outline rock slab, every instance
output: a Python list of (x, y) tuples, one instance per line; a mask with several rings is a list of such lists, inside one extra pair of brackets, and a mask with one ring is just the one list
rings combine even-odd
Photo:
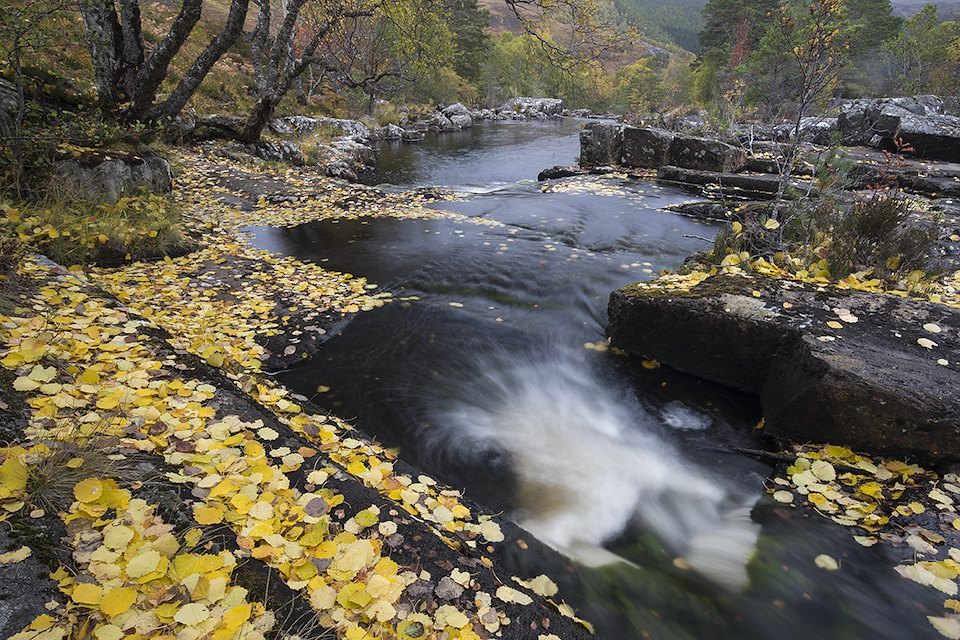
[(960, 311), (943, 305), (888, 295), (789, 283), (773, 279), (723, 275), (712, 277), (688, 291), (631, 285), (610, 295), (608, 332), (614, 344), (635, 355), (655, 359), (682, 371), (759, 395), (768, 432), (796, 442), (831, 442), (879, 454), (912, 455), (934, 460), (960, 460)]

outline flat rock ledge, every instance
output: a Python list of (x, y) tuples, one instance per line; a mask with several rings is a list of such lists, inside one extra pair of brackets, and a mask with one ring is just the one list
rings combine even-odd
[(874, 453), (917, 456), (930, 461), (960, 460), (960, 310), (939, 304), (889, 295), (810, 285), (761, 277), (719, 274), (687, 290), (672, 289), (653, 283), (637, 283), (614, 292), (609, 300), (609, 331), (613, 344), (635, 355), (654, 359), (679, 370), (760, 396), (767, 433), (796, 442), (831, 442)]

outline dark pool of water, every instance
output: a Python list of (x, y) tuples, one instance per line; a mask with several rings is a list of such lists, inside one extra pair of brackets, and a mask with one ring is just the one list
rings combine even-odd
[[(755, 399), (663, 368), (647, 369), (640, 361), (586, 347), (604, 343), (607, 298), (613, 289), (676, 267), (717, 227), (660, 210), (689, 196), (671, 187), (607, 179), (575, 192), (544, 193), (530, 180), (545, 166), (571, 163), (577, 153), (578, 122), (486, 124), (469, 132), (432, 138), (422, 145), (384, 148), (381, 158), (384, 174), (393, 184), (467, 187), (474, 195), (436, 207), (502, 223), (500, 227), (447, 220), (383, 220), (321, 221), (292, 229), (254, 228), (256, 245), (366, 277), (397, 296), (395, 302), (356, 317), (306, 365), (278, 376), (280, 381), (401, 451), (401, 455), (493, 509), (505, 511), (541, 538), (583, 560), (610, 551), (631, 562), (582, 572), (582, 607), (603, 638), (916, 638), (936, 635), (923, 618), (943, 608), (937, 594), (897, 577), (887, 550), (857, 546), (845, 528), (760, 499), (769, 466), (717, 450), (734, 445), (759, 446), (751, 432), (760, 414)], [(831, 574), (814, 566), (814, 558), (824, 552), (842, 560), (843, 570)], [(676, 556), (688, 557), (699, 573), (676, 567)]]

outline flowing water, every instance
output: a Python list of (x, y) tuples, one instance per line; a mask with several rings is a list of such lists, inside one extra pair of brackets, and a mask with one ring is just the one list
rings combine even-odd
[[(544, 192), (534, 179), (542, 168), (576, 161), (580, 122), (561, 121), (482, 124), (464, 132), (431, 137), (423, 144), (384, 147), (379, 160), (382, 181), (400, 187), (440, 185), (469, 195), (435, 207), (502, 223), (496, 226), (446, 220), (350, 220), (314, 222), (292, 229), (252, 228), (259, 246), (367, 277), (395, 295), (396, 301), (352, 320), (308, 364), (278, 376), (282, 382), (399, 450), (403, 457), (492, 509), (504, 512), (536, 536), (581, 563), (578, 605), (604, 638), (864, 638), (914, 638), (929, 635), (924, 616), (942, 610), (940, 598), (895, 576), (889, 551), (860, 548), (845, 529), (822, 519), (807, 519), (762, 497), (769, 466), (717, 450), (734, 445), (756, 446), (751, 429), (760, 417), (756, 399), (661, 368), (653, 368), (605, 349), (606, 301), (611, 290), (677, 266), (716, 232), (716, 226), (660, 210), (690, 196), (672, 187), (615, 178), (566, 180), (557, 191)], [(831, 574), (816, 567), (812, 559), (823, 552), (841, 558), (851, 569)]]

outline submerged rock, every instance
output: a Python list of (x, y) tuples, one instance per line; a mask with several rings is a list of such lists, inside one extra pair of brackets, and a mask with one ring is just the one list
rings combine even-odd
[(912, 454), (935, 459), (960, 459), (960, 310), (921, 300), (743, 276), (715, 276), (686, 291), (639, 284), (613, 292), (609, 305), (609, 332), (614, 344), (635, 355), (656, 359), (677, 369), (760, 396), (767, 432), (798, 442), (831, 442), (877, 453)]

